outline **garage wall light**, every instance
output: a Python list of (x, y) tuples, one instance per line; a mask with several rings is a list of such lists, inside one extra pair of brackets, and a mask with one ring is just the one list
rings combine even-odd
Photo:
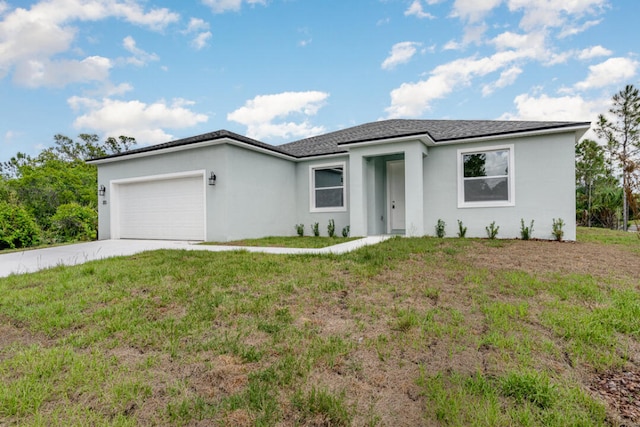
[(99, 188), (98, 192), (99, 196), (105, 196), (106, 192), (106, 189), (104, 185), (100, 185)]
[(209, 185), (214, 186), (216, 183), (216, 175), (212, 171), (211, 174), (208, 180), (209, 184)]

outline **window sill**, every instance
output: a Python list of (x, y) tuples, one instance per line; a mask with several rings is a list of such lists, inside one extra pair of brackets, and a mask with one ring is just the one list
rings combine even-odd
[(309, 211), (312, 213), (324, 213), (341, 212), (345, 212), (347, 211), (346, 207), (337, 207), (335, 208), (313, 208)]
[(505, 207), (514, 207), (516, 203), (512, 202), (469, 202), (465, 203), (458, 203), (458, 209), (481, 208)]

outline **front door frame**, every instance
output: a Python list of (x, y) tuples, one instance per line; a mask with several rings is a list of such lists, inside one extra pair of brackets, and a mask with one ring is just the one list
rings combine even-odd
[[(386, 162), (386, 178), (387, 196), (386, 200), (387, 208), (387, 233), (400, 232), (405, 232), (406, 226), (406, 192), (405, 163), (405, 159), (399, 160), (390, 160)], [(399, 228), (393, 228), (393, 212), (399, 210), (397, 206), (400, 206), (404, 216), (403, 221), (405, 227)], [(401, 200), (396, 194), (392, 194), (392, 182), (394, 178), (400, 178), (402, 181), (403, 194), (401, 196)], [(394, 165), (402, 164), (402, 175), (396, 171), (392, 172), (394, 166)]]

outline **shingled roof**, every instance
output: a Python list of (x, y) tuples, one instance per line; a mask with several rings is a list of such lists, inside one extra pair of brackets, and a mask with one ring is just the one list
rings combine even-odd
[(203, 134), (163, 143), (131, 150), (102, 157), (90, 160), (94, 161), (119, 157), (127, 156), (135, 154), (156, 151), (193, 144), (201, 142), (215, 141), (225, 139), (229, 139), (233, 140), (284, 155), (291, 156), (287, 151), (282, 150), (280, 146), (276, 146), (268, 144), (225, 130), (220, 130)]
[(282, 149), (297, 157), (306, 157), (327, 154), (346, 152), (346, 145), (357, 143), (413, 136), (428, 135), (435, 143), (452, 142), (458, 140), (502, 135), (579, 126), (589, 126), (590, 122), (558, 122), (536, 121), (504, 121), (482, 120), (415, 120), (393, 119), (392, 120), (378, 121), (304, 139), (278, 146)]
[(393, 119), (369, 123), (308, 138), (277, 146), (268, 144), (225, 130), (221, 130), (165, 143), (119, 153), (93, 160), (99, 160), (189, 145), (193, 143), (230, 139), (272, 152), (297, 158), (301, 158), (341, 153), (346, 153), (348, 144), (377, 141), (397, 138), (426, 135), (436, 143), (452, 142), (461, 140), (538, 131), (553, 130), (574, 127), (588, 127), (590, 122), (506, 121), (480, 120), (415, 120)]

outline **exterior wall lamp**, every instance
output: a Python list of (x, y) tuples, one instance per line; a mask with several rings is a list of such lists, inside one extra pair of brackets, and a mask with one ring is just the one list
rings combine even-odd
[(99, 188), (98, 192), (99, 196), (100, 196), (104, 197), (106, 193), (106, 189), (104, 185), (100, 185)]
[(208, 182), (210, 186), (215, 186), (216, 184), (216, 176), (213, 171), (211, 174), (209, 178), (208, 177)]

